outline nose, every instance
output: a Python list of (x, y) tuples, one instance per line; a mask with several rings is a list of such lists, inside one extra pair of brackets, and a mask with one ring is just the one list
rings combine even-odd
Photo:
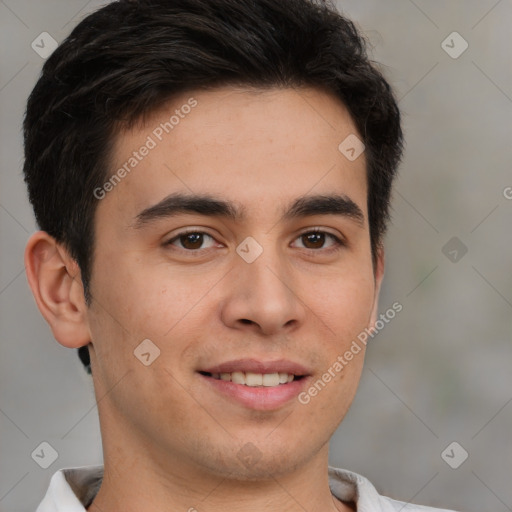
[(268, 335), (289, 333), (303, 323), (305, 315), (305, 306), (298, 289), (298, 280), (293, 275), (291, 268), (276, 251), (265, 248), (262, 254), (253, 262), (249, 263), (237, 257), (235, 264), (236, 268), (231, 272), (225, 286), (225, 293), (221, 311), (222, 321), (231, 328), (249, 330), (253, 332)]

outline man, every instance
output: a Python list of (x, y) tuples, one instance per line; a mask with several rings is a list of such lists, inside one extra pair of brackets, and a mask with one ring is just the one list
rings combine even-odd
[(189, 511), (250, 510), (365, 511), (428, 510), (380, 496), (368, 479), (349, 471), (328, 467), (328, 442), (352, 403), (362, 370), (365, 348), (363, 333), (371, 332), (377, 320), (379, 292), (384, 272), (383, 244), (391, 186), (402, 152), (401, 118), (389, 85), (367, 59), (363, 42), (352, 23), (324, 4), (301, 0), (120, 0), (85, 18), (48, 60), (28, 102), (25, 124), (25, 177), (40, 230), (29, 239), (25, 254), (28, 279), (38, 306), (59, 344), (75, 349), (92, 373), (103, 441), (104, 466), (58, 470), (38, 511)]

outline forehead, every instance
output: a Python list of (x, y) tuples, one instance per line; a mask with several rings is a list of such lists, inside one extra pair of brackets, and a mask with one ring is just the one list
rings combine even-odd
[(132, 220), (137, 213), (173, 193), (206, 194), (226, 198), (243, 207), (244, 212), (269, 212), (270, 207), (282, 213), (282, 203), (289, 204), (292, 199), (309, 193), (322, 194), (335, 191), (340, 194), (351, 194), (364, 212), (366, 201), (366, 164), (364, 153), (352, 162), (339, 150), (340, 143), (351, 137), (360, 137), (346, 107), (335, 97), (318, 89), (296, 88), (259, 90), (225, 87), (214, 90), (191, 92), (177, 97), (146, 119), (144, 124), (119, 133), (115, 141), (110, 175), (122, 174), (102, 202), (115, 204)]

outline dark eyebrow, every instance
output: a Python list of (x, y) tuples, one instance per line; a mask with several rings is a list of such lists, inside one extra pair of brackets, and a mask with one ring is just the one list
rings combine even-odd
[[(141, 228), (150, 223), (159, 219), (167, 218), (184, 213), (194, 213), (207, 216), (222, 217), (235, 221), (241, 221), (245, 219), (245, 208), (232, 202), (219, 199), (209, 195), (202, 195), (175, 193), (166, 197), (158, 203), (143, 210), (136, 217), (134, 228)], [(353, 219), (360, 225), (364, 225), (364, 214), (358, 205), (347, 196), (336, 194), (324, 195), (304, 196), (296, 199), (289, 208), (283, 210), (282, 219), (287, 220), (316, 215), (342, 215)]]
[(290, 220), (294, 218), (298, 218), (316, 215), (339, 215), (351, 218), (362, 226), (365, 218), (361, 208), (352, 200), (348, 196), (336, 194), (323, 195), (305, 196), (299, 198), (294, 201), (289, 209), (283, 212), (283, 219)]

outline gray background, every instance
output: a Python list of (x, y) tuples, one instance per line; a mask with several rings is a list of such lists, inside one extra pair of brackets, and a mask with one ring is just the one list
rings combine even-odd
[[(397, 300), (404, 308), (372, 341), (357, 398), (331, 443), (331, 464), (363, 473), (385, 494), (408, 501), (475, 512), (512, 510), (512, 371), (511, 323), (512, 313), (511, 239), (512, 201), (511, 146), (512, 121), (511, 0), (340, 0), (337, 5), (363, 29), (373, 47), (372, 54), (396, 89), (403, 115), (407, 146), (394, 194), (393, 222), (387, 238), (387, 272), (381, 298), (382, 313)], [(44, 60), (31, 49), (31, 42), (44, 30), (60, 42), (84, 15), (100, 6), (101, 2), (0, 0), (2, 62), (0, 82), (1, 125), (0, 142), (2, 149), (0, 211), (1, 243), (0, 308), (1, 315), (0, 402), (0, 512), (33, 511), (44, 495), (51, 476), (58, 468), (102, 463), (98, 418), (90, 377), (85, 374), (74, 350), (65, 350), (54, 339), (38, 311), (27, 284), (23, 264), (23, 249), (30, 234), (36, 229), (21, 176), (22, 160), (21, 120), (26, 101)], [(48, 469), (41, 469), (30, 456), (42, 441), (51, 443), (59, 457)], [(467, 50), (455, 60), (446, 53), (441, 43), (455, 30), (470, 44)], [(452, 469), (440, 455), (453, 440), (461, 445), (449, 454), (453, 465), (465, 449), (470, 457), (457, 469)], [(449, 38), (447, 44), (458, 50), (460, 43)], [(455, 236), (455, 245), (442, 249)]]

